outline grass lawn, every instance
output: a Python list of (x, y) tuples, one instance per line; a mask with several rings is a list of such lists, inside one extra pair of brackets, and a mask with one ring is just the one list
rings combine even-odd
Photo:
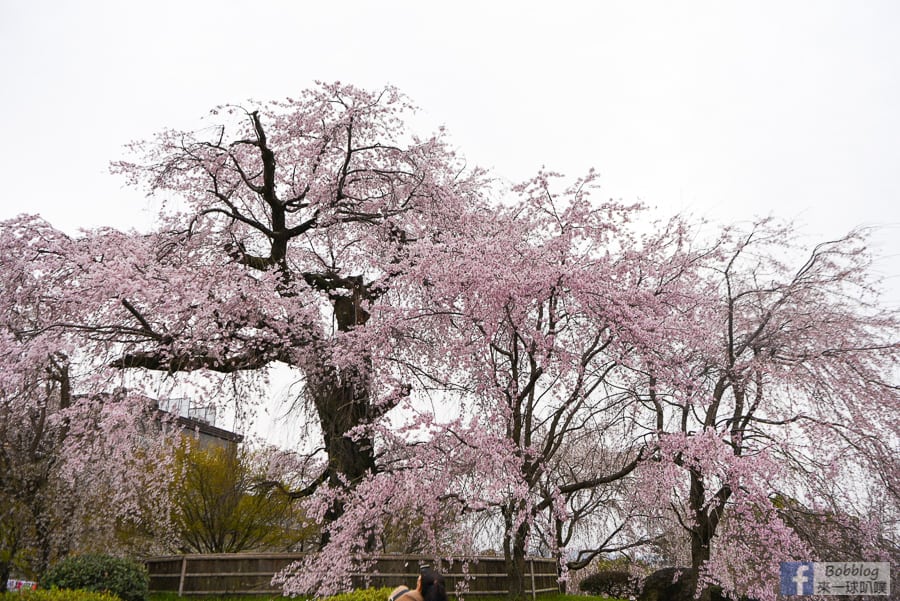
[[(224, 596), (202, 597), (187, 596), (179, 598), (176, 593), (152, 593), (149, 601), (284, 601), (285, 597), (253, 596)], [(550, 594), (542, 594), (537, 596), (538, 601), (628, 601), (613, 598), (598, 596), (552, 593)], [(499, 596), (466, 596), (464, 601), (505, 601), (505, 597)], [(340, 596), (344, 599), (349, 599), (356, 596), (352, 593)], [(525, 601), (530, 601), (531, 597), (527, 596)]]

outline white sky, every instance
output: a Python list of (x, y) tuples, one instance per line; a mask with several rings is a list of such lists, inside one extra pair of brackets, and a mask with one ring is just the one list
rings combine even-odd
[(107, 173), (108, 162), (122, 156), (122, 144), (171, 125), (191, 127), (215, 104), (286, 97), (318, 80), (340, 80), (371, 88), (394, 83), (419, 103), (428, 122), (446, 125), (467, 158), (515, 181), (529, 176), (542, 164), (575, 176), (594, 166), (600, 169), (608, 196), (733, 220), (771, 213), (803, 222), (812, 235), (831, 235), (857, 224), (889, 224), (893, 231), (883, 239), (900, 238), (900, 7), (897, 1), (715, 2), (376, 2), (82, 1), (0, 0), (0, 107), (3, 117), (1, 217), (37, 211), (63, 229), (94, 225), (137, 226), (147, 222), (146, 201)]
[(683, 210), (730, 222), (770, 214), (798, 220), (815, 239), (836, 236), (857, 225), (885, 225), (876, 239), (880, 273), (888, 278), (888, 303), (900, 303), (900, 1), (531, 2), (253, 1), (96, 1), (0, 0), (0, 113), (2, 120), (0, 219), (35, 211), (66, 231), (97, 225), (146, 228), (150, 217), (145, 199), (108, 174), (108, 162), (123, 155), (122, 145), (168, 126), (191, 127), (216, 104), (287, 97), (319, 80), (338, 80), (371, 88), (394, 83), (422, 107), (425, 122), (445, 125), (467, 159), (515, 181), (531, 176), (541, 164), (576, 177), (593, 165), (601, 172), (605, 195), (630, 201), (640, 199), (667, 212)]

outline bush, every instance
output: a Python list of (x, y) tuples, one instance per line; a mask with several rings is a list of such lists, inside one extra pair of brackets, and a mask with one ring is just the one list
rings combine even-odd
[(387, 601), (388, 597), (394, 588), (376, 588), (362, 589), (327, 597), (322, 601)]
[(11, 592), (0, 594), (0, 601), (119, 601), (118, 597), (108, 592), (93, 592), (81, 590), (45, 589), (32, 590), (30, 589), (24, 589), (19, 592)]
[(145, 567), (141, 564), (133, 561), (100, 554), (86, 554), (67, 557), (53, 566), (41, 577), (39, 584), (40, 588), (79, 589), (87, 591), (106, 592), (112, 593), (124, 601), (147, 601), (149, 592), (149, 576)]
[[(694, 601), (694, 588), (687, 586), (696, 573), (690, 568), (679, 568), (669, 567), (656, 571), (646, 579), (638, 601)], [(731, 597), (725, 595), (720, 586), (711, 586), (710, 591), (710, 601), (732, 601)], [(741, 596), (738, 601), (754, 601), (751, 597)]]
[(604, 570), (588, 576), (581, 580), (578, 587), (581, 591), (592, 595), (625, 598), (637, 596), (638, 590), (638, 579), (627, 571), (623, 570)]

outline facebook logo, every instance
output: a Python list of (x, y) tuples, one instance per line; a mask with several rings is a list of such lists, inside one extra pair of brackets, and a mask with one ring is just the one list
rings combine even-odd
[(782, 562), (780, 565), (780, 591), (782, 595), (814, 595), (814, 570), (812, 562)]

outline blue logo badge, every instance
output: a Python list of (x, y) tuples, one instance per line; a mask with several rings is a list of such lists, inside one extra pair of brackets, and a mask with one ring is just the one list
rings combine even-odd
[(783, 595), (814, 595), (814, 570), (812, 562), (782, 562), (780, 565), (780, 593)]

